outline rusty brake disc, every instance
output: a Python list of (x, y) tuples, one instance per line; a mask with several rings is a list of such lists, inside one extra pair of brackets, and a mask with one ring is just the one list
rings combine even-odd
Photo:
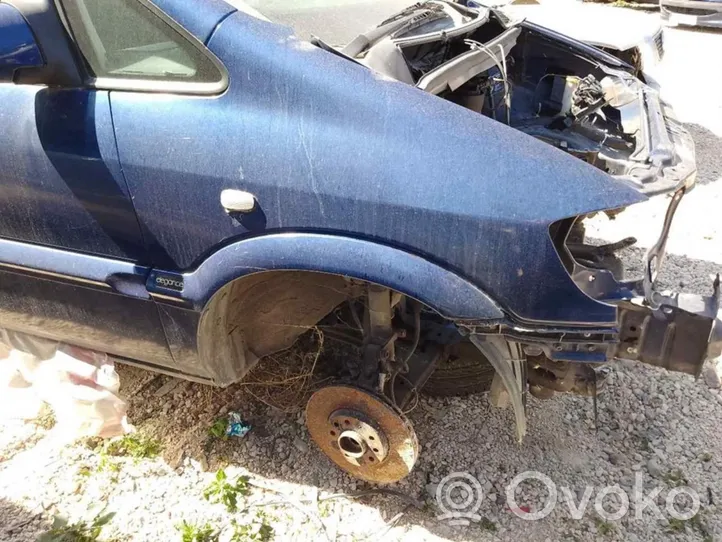
[(343, 385), (324, 387), (312, 395), (306, 407), (306, 423), (312, 438), (323, 452), (341, 468), (353, 476), (370, 482), (387, 483), (398, 481), (410, 473), (418, 456), (418, 442), (413, 427), (406, 417), (382, 398), (362, 389)]

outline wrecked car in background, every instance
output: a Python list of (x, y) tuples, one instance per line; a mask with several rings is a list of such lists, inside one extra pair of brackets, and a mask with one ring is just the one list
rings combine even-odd
[(662, 25), (657, 15), (621, 7), (584, 2), (547, 2), (543, 4), (536, 4), (525, 1), (519, 4), (512, 3), (503, 9), (506, 13), (532, 22), (601, 49), (621, 59), (635, 68), (635, 75), (648, 84), (656, 86), (660, 64), (664, 57), (664, 35)]
[(660, 14), (663, 22), (671, 26), (695, 26), (715, 28), (722, 28), (722, 0), (660, 0)]
[[(595, 396), (604, 383), (603, 363), (621, 357), (697, 375), (706, 357), (719, 355), (722, 339), (718, 279), (707, 296), (659, 293), (655, 286), (675, 208), (696, 179), (692, 142), (656, 93), (632, 75), (634, 68), (604, 52), (529, 23), (510, 21), (497, 11), (438, 1), (421, 3), (392, 17), (338, 51), (318, 39), (309, 44), (238, 2), (208, 1), (189, 8), (185, 0), (129, 0), (108, 11), (100, 0), (13, 0), (0, 3), (0, 327), (108, 353), (116, 360), (223, 387), (239, 381), (265, 356), (290, 347), (303, 332), (318, 326), (327, 337), (352, 343), (357, 353), (341, 359), (336, 378), (311, 396), (306, 409), (307, 428), (320, 449), (349, 474), (374, 482), (398, 481), (414, 467), (419, 451), (414, 428), (404, 413), (421, 393), (467, 393), (493, 386), (507, 390), (520, 439), (526, 431), (525, 394), (547, 398), (560, 391)], [(615, 213), (660, 192), (673, 195), (660, 240), (647, 254), (644, 277), (624, 279), (613, 252), (630, 241), (599, 247), (586, 243), (581, 220), (596, 212)]]

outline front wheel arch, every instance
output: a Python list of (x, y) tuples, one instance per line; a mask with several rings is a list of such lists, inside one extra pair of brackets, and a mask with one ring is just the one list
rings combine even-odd
[(259, 358), (288, 347), (300, 334), (314, 325), (346, 299), (357, 295), (358, 282), (378, 284), (418, 300), (451, 321), (487, 321), (503, 319), (504, 313), (483, 291), (459, 276), (419, 256), (391, 247), (364, 240), (319, 234), (277, 234), (245, 240), (223, 248), (208, 258), (192, 273), (185, 275), (185, 293), (191, 302), (202, 307), (197, 339), (200, 361), (220, 386), (240, 380)]
[(315, 233), (277, 233), (242, 240), (221, 248), (207, 258), (193, 271), (183, 275), (184, 281), (183, 297), (198, 311), (205, 310), (214, 295), (234, 280), (257, 273), (271, 271), (310, 271), (342, 276), (381, 285), (418, 300), (435, 310), (448, 319), (469, 321), (498, 320), (505, 316), (498, 304), (480, 288), (452, 271), (424, 257), (374, 241), (343, 236)]

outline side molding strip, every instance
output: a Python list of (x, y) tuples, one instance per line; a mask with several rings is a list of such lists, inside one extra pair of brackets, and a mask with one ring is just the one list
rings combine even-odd
[(132, 263), (114, 259), (63, 250), (45, 246), (34, 245), (0, 238), (0, 269), (64, 279), (89, 285), (110, 288), (122, 294), (145, 299), (150, 297), (144, 286), (145, 280), (150, 271), (149, 268)]

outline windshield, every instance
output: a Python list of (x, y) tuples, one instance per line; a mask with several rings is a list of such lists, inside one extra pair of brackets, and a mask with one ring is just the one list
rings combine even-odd
[(271, 20), (292, 27), (300, 38), (305, 39), (315, 35), (331, 45), (345, 45), (358, 35), (372, 28), (385, 19), (403, 9), (414, 4), (416, 0), (245, 0), (245, 4), (257, 10)]

